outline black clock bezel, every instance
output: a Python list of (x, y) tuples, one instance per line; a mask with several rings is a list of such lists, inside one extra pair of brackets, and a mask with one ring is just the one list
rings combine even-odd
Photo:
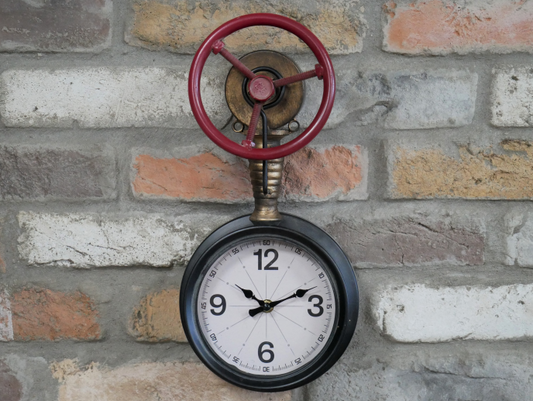
[[(283, 391), (302, 386), (319, 377), (332, 367), (344, 352), (350, 342), (356, 327), (359, 305), (357, 281), (351, 264), (339, 245), (325, 232), (311, 223), (293, 215), (283, 214), (283, 219), (273, 224), (258, 224), (250, 222), (249, 215), (240, 217), (221, 226), (205, 239), (192, 256), (183, 276), (180, 293), (180, 310), (182, 323), (189, 343), (197, 355), (210, 370), (223, 379), (242, 388), (257, 391), (268, 392)], [(325, 264), (337, 293), (338, 311), (338, 321), (326, 346), (317, 357), (301, 368), (288, 373), (274, 376), (262, 376), (245, 373), (228, 364), (217, 356), (209, 346), (201, 333), (196, 312), (196, 298), (205, 268), (205, 264), (230, 243), (257, 235), (272, 235), (288, 239), (292, 242), (297, 242), (317, 256)]]

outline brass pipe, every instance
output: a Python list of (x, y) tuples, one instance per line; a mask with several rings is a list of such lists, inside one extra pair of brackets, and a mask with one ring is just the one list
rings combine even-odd
[[(255, 201), (255, 209), (249, 219), (253, 222), (273, 222), (280, 221), (282, 217), (278, 210), (278, 199), (280, 195), (284, 158), (267, 160), (268, 166), (267, 194), (263, 192), (263, 160), (249, 160), (250, 175), (253, 189), (253, 194)], [(279, 145), (281, 138), (290, 133), (282, 130), (277, 130), (269, 133), (268, 138), (268, 146), (275, 146)], [(254, 140), (257, 148), (263, 148), (263, 144), (262, 135), (255, 135)]]

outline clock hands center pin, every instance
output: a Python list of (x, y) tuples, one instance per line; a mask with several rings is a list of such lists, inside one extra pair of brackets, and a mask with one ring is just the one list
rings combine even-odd
[(299, 298), (303, 297), (307, 292), (315, 288), (317, 286), (307, 289), (299, 289), (291, 295), (287, 297), (273, 302), (269, 300), (264, 300), (262, 305), (260, 307), (249, 310), (249, 315), (252, 317), (262, 312), (268, 313), (272, 311), (274, 307), (287, 300), (298, 297)]

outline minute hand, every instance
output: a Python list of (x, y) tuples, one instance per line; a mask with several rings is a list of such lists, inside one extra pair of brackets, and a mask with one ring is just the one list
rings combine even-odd
[(285, 298), (269, 303), (265, 302), (263, 306), (249, 310), (249, 315), (253, 317), (254, 316), (261, 312), (265, 312), (269, 311), (281, 303), (292, 298), (298, 297), (300, 298), (304, 296), (307, 292), (317, 287), (311, 287), (313, 288), (305, 289), (300, 289), (291, 295)]

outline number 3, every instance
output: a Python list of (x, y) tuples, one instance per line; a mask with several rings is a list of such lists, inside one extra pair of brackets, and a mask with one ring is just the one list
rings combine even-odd
[(312, 302), (314, 300), (318, 300), (318, 302), (314, 304), (313, 303), (313, 308), (318, 308), (318, 312), (315, 313), (311, 308), (307, 310), (310, 316), (314, 317), (318, 317), (322, 315), (324, 311), (323, 307), (321, 306), (323, 302), (323, 298), (321, 296), (317, 295), (311, 295), (308, 300), (308, 302)]

